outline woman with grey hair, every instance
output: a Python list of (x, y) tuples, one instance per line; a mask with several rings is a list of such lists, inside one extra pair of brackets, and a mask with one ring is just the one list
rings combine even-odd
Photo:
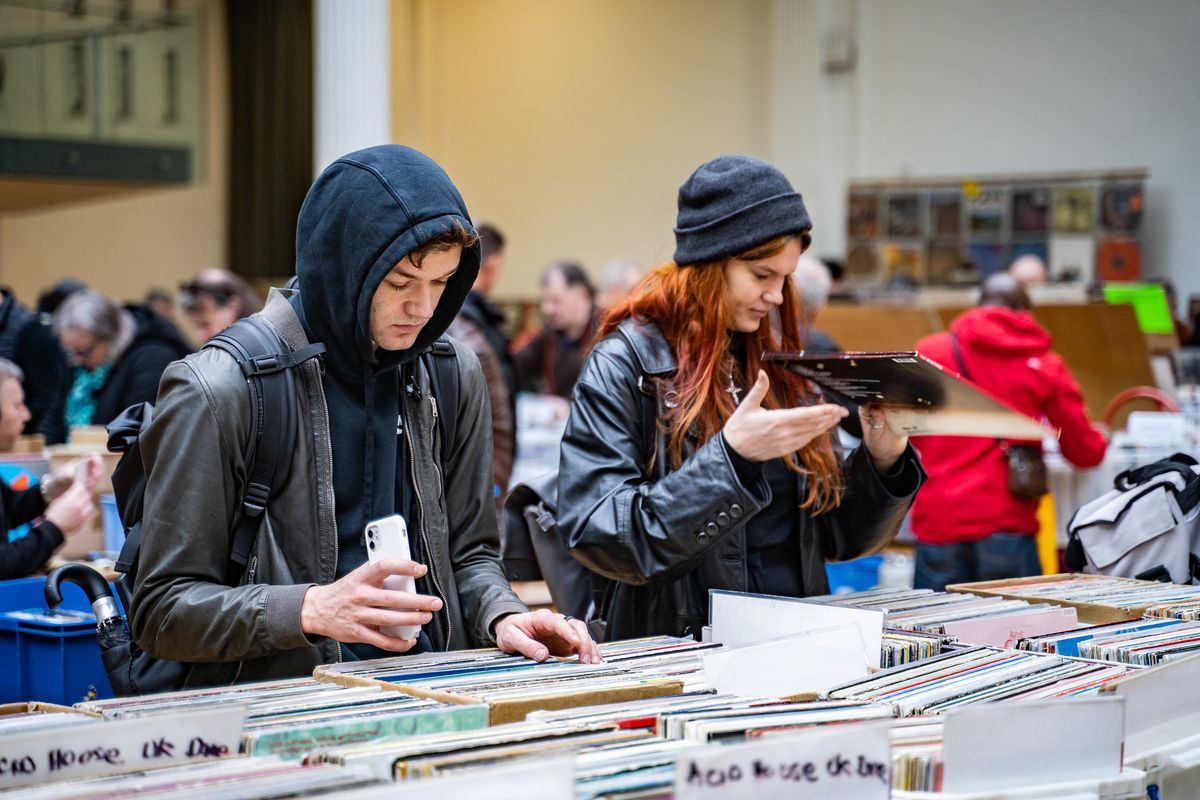
[(93, 290), (82, 290), (70, 296), (55, 313), (54, 325), (64, 350), (74, 366), (65, 412), (67, 426), (82, 425), (105, 425), (131, 404), (154, 401), (162, 372), (169, 363), (192, 351), (172, 323), (143, 305), (121, 306), (108, 297)]

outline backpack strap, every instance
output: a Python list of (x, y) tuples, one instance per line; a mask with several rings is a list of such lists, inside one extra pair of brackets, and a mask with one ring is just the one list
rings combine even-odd
[(420, 356), (430, 379), (431, 389), (441, 409), (436, 421), (441, 442), (441, 458), (443, 466), (447, 463), (457, 434), (459, 389), (459, 376), (456, 351), (451, 341), (444, 336), (439, 338)]
[(1200, 504), (1200, 475), (1192, 468), (1198, 464), (1196, 458), (1181, 452), (1144, 466), (1124, 471), (1115, 478), (1114, 487), (1120, 491), (1127, 491), (1161, 475), (1174, 473), (1180, 475), (1184, 481), (1184, 488), (1177, 493), (1177, 499), (1182, 513), (1189, 513)]
[(251, 435), (246, 448), (247, 481), (239, 520), (231, 541), (228, 583), (237, 583), (248, 562), (261, 517), (270, 502), (273, 491), (286, 480), (295, 443), (299, 415), (294, 368), (325, 352), (324, 344), (315, 343), (295, 351), (285, 352), (277, 334), (263, 321), (255, 317), (246, 317), (211, 339), (205, 346), (223, 350), (235, 359), (247, 380), (250, 391)]

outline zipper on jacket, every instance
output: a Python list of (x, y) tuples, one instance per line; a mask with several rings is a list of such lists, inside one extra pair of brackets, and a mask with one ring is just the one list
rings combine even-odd
[[(445, 645), (445, 651), (449, 651), (452, 632), (452, 624), (447, 599), (438, 579), (433, 556), (426, 530), (426, 516), (418, 482), (416, 476), (415, 449), (413, 445), (414, 441), (410, 433), (407, 450), (409, 454), (410, 466), (410, 476), (418, 506), (419, 520), (419, 531), (426, 556), (429, 562), (428, 567), (431, 580), (439, 597), (443, 602), (443, 611), (445, 615), (447, 627)], [(405, 428), (411, 432), (411, 426), (406, 419)]]
[(247, 573), (247, 577), (246, 584), (252, 584), (255, 582), (257, 566), (257, 554), (252, 555)]
[[(316, 372), (326, 436), (329, 439), (330, 423), (327, 402), (323, 382), (324, 365), (322, 360), (318, 365)], [(330, 438), (327, 446), (324, 461), (327, 470), (326, 474), (332, 477), (333, 470), (332, 453), (332, 442)], [(334, 577), (336, 578), (337, 563), (340, 557), (338, 537), (335, 529), (333, 538), (334, 558)], [(341, 643), (335, 640), (336, 663), (341, 663), (343, 659), (341, 648)], [(318, 491), (318, 504), (320, 495)]]

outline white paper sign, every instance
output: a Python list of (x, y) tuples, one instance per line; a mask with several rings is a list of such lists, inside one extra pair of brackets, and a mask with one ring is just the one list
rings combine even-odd
[(1126, 699), (1125, 729), (1126, 755), (1130, 758), (1137, 758), (1145, 753), (1200, 732), (1200, 656), (1193, 656), (1182, 660), (1138, 672), (1103, 688), (1102, 693)]
[(806, 631), (850, 623), (857, 624), (861, 628), (863, 653), (873, 666), (879, 665), (884, 615), (883, 611), (847, 608), (803, 601), (798, 599), (721, 591), (710, 591), (710, 619), (713, 641), (733, 647), (782, 638)]
[(794, 734), (769, 735), (744, 744), (711, 746), (689, 751), (676, 759), (674, 798), (678, 800), (777, 800), (815, 800), (821, 798), (837, 798), (841, 800), (887, 800), (890, 786), (890, 721), (818, 727)]
[(944, 713), (944, 792), (969, 793), (1094, 779), (1101, 780), (1113, 778), (1121, 772), (1125, 703), (1108, 698), (1079, 698), (1081, 699), (969, 706)]
[(725, 648), (703, 654), (703, 660), (707, 686), (719, 693), (727, 694), (777, 697), (807, 692), (816, 692), (866, 676), (869, 670), (862, 651), (862, 639), (859, 626), (855, 624), (844, 624), (824, 629), (807, 631), (781, 639), (735, 648)]
[(346, 800), (397, 800), (438, 798), (442, 800), (456, 800), (460, 798), (484, 798), (491, 800), (575, 800), (574, 757), (524, 758), (494, 767), (467, 770), (460, 774), (399, 783), (345, 795)]
[(0, 738), (0, 789), (172, 765), (198, 759), (211, 759), (238, 755), (245, 710), (245, 706), (231, 705), (223, 708), (184, 713), (170, 713), (80, 726), (74, 730), (59, 728), (42, 733), (24, 733)]

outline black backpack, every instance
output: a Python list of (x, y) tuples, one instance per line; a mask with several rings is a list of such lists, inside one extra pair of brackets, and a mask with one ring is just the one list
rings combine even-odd
[[(326, 351), (320, 342), (288, 352), (271, 327), (254, 316), (241, 319), (203, 345), (230, 353), (246, 377), (250, 391), (252, 436), (247, 444), (245, 456), (248, 478), (239, 521), (231, 533), (230, 559), (226, 571), (226, 585), (237, 586), (245, 572), (260, 521), (271, 500), (273, 490), (286, 480), (295, 443), (298, 415), (295, 368)], [(127, 535), (115, 567), (122, 575), (115, 584), (126, 614), (131, 605), (141, 541), (146, 476), (139, 445), (140, 435), (153, 420), (153, 406), (145, 402), (129, 408), (107, 426), (109, 451), (123, 453), (112, 477), (116, 505)], [(106, 664), (117, 695), (173, 690), (182, 687), (190, 666), (184, 663), (153, 660), (130, 642), (128, 664)], [(440, 338), (420, 356), (430, 377), (434, 394), (450, 412), (437, 415), (437, 424), (442, 443), (443, 462), (456, 436), (459, 381), (454, 347), (446, 338)]]

